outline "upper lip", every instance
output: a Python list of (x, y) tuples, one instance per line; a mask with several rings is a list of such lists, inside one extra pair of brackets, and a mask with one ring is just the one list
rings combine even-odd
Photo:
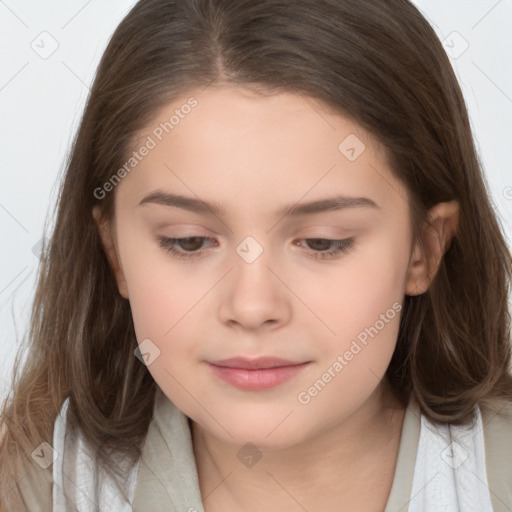
[(218, 366), (245, 369), (263, 369), (279, 367), (295, 366), (306, 363), (308, 361), (297, 362), (269, 356), (264, 356), (252, 359), (243, 357), (238, 357), (214, 361), (209, 361), (209, 363)]

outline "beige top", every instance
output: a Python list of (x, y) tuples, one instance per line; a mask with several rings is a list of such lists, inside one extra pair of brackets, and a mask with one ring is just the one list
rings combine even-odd
[[(134, 512), (158, 511), (173, 512), (204, 512), (199, 487), (188, 418), (172, 404), (161, 390), (157, 388), (154, 417), (150, 424), (138, 472), (132, 508)], [(510, 512), (512, 508), (512, 401), (498, 414), (481, 407), (485, 445), (485, 459), (491, 499), (494, 512)], [(405, 414), (394, 478), (385, 512), (408, 512), (420, 432), (421, 418), (417, 403), (411, 399)], [(30, 512), (50, 512), (52, 508), (52, 466), (44, 470), (34, 463), (34, 471), (18, 482), (27, 505), (24, 510)], [(29, 483), (29, 478), (35, 479)]]

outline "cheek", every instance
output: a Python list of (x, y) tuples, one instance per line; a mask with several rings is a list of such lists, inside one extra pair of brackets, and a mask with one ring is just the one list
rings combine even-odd
[(192, 348), (194, 344), (188, 339), (201, 323), (200, 317), (202, 309), (201, 299), (205, 293), (204, 287), (190, 282), (184, 283), (183, 280), (170, 278), (165, 279), (160, 276), (146, 275), (142, 282), (133, 281), (130, 291), (130, 303), (136, 335), (139, 342), (146, 338), (153, 339), (163, 353), (172, 346), (174, 351), (182, 351), (184, 347)]
[[(159, 248), (145, 251), (130, 251), (127, 243), (124, 270), (128, 285), (130, 305), (136, 337), (142, 352), (146, 346), (155, 356), (147, 367), (159, 385), (174, 389), (176, 382), (171, 376), (175, 375), (177, 380), (181, 380), (180, 376), (188, 372), (187, 366), (196, 363), (201, 345), (201, 337), (196, 334), (204, 314), (202, 298), (212, 285), (186, 271), (175, 262), (168, 261), (166, 254), (158, 255)], [(212, 276), (212, 283), (219, 278)]]
[(161, 389), (178, 400), (186, 401), (188, 396), (182, 386), (189, 387), (190, 367), (197, 363), (200, 344), (200, 338), (192, 335), (199, 321), (196, 315), (200, 309), (199, 301), (202, 294), (186, 292), (194, 287), (189, 284), (189, 288), (183, 288), (183, 284), (177, 280), (166, 280), (156, 274), (155, 269), (145, 274), (141, 282), (134, 278), (130, 292), (130, 303), (136, 336), (142, 353), (145, 347), (149, 347), (149, 351), (155, 354), (147, 368)]
[(189, 282), (185, 275), (167, 253), (146, 233), (133, 222), (134, 226), (126, 224), (119, 227), (118, 242), (124, 277), (126, 279), (135, 330), (139, 341), (145, 338), (165, 339), (165, 335), (186, 313), (194, 299), (199, 300), (198, 291), (194, 291), (194, 286)]
[(308, 304), (324, 324), (327, 337), (330, 332), (337, 347), (356, 336), (379, 320), (380, 316), (391, 310), (389, 316), (394, 315), (393, 304), (403, 303), (403, 292), (406, 258), (406, 251), (392, 243), (389, 237), (383, 236), (375, 237), (371, 242), (366, 243), (322, 277), (304, 280), (302, 292)]
[[(391, 242), (390, 236), (376, 237), (348, 261), (340, 265), (339, 271), (333, 272), (328, 279), (322, 279), (322, 285), (309, 286), (312, 309), (319, 312), (321, 319), (330, 329), (325, 328), (322, 337), (325, 343), (319, 344), (319, 354), (322, 360), (321, 372), (331, 370), (335, 375), (322, 393), (323, 398), (315, 402), (319, 407), (328, 405), (330, 400), (339, 400), (342, 395), (344, 401), (355, 406), (359, 400), (364, 400), (375, 388), (385, 373), (394, 352), (398, 335), (403, 301), (403, 278), (406, 249)], [(317, 378), (323, 381), (322, 374), (317, 374)], [(331, 377), (325, 374), (325, 381)]]

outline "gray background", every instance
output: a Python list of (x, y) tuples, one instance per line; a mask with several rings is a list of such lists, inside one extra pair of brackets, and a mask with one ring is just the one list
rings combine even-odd
[[(52, 215), (59, 180), (64, 170), (64, 162), (79, 121), (99, 59), (114, 29), (136, 1), (60, 0), (0, 0), (0, 116), (1, 163), (0, 168), (0, 326), (0, 398), (5, 398), (19, 340), (27, 328), (38, 263), (37, 246), (42, 237), (45, 218)], [(478, 149), (495, 208), (511, 247), (512, 221), (512, 55), (512, 0), (415, 0), (414, 2), (428, 19), (445, 45), (464, 92)], [(50, 230), (54, 221), (50, 218)]]

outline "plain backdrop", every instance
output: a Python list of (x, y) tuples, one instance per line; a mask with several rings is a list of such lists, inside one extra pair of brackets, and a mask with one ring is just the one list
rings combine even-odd
[[(136, 2), (132, 0), (44, 0), (0, 0), (0, 138), (1, 142), (0, 233), (1, 238), (0, 269), (0, 399), (6, 396), (18, 344), (27, 328), (38, 265), (38, 250), (43, 231), (45, 217), (52, 212), (57, 198), (58, 182), (64, 172), (64, 163), (84, 107), (98, 62), (115, 27)], [(444, 44), (465, 95), (477, 146), (495, 209), (511, 247), (512, 221), (512, 0), (415, 0), (414, 2), (427, 18)]]

